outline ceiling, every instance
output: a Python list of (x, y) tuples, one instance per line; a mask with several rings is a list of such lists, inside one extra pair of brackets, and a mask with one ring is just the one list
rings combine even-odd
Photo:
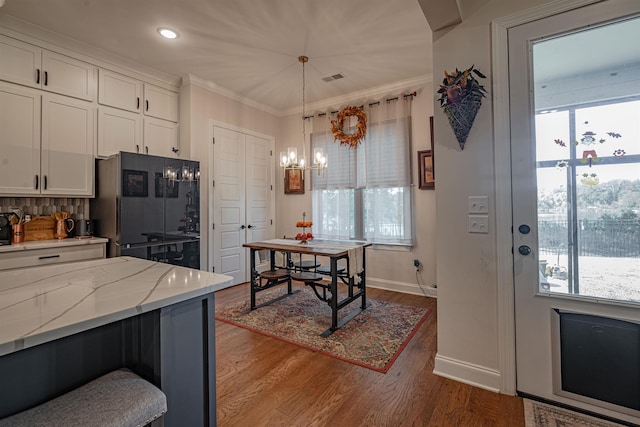
[[(180, 0), (7, 0), (0, 12), (173, 76), (181, 77), (189, 74), (206, 81), (208, 85), (230, 93), (276, 114), (287, 114), (300, 110), (302, 103), (302, 65), (297, 61), (300, 55), (308, 55), (309, 61), (305, 67), (307, 104), (404, 82), (420, 81), (432, 75), (431, 30), (417, 0)], [(172, 40), (162, 39), (157, 32), (158, 27), (169, 27), (179, 32), (179, 38)], [(345, 78), (326, 82), (321, 79), (339, 73)]]

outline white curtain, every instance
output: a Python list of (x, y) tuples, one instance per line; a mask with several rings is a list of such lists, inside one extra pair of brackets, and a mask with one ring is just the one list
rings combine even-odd
[[(315, 235), (326, 238), (351, 239), (365, 239), (371, 242), (408, 244), (412, 243), (410, 150), (411, 146), (411, 97), (402, 97), (392, 100), (384, 100), (364, 106), (367, 116), (367, 134), (363, 142), (354, 148), (334, 142), (330, 120), (336, 116), (329, 113), (314, 118), (311, 136), (311, 147), (322, 147), (328, 155), (328, 167), (323, 178), (312, 171), (313, 211)], [(351, 133), (355, 131), (355, 117), (353, 120), (345, 131)]]

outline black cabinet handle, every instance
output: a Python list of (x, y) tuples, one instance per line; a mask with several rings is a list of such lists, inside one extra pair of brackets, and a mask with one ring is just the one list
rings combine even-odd
[(35, 175), (35, 189), (37, 190), (39, 187), (39, 176), (37, 175)]
[(139, 109), (140, 107), (140, 97), (137, 97), (137, 105), (136, 109)]
[(36, 83), (39, 84), (40, 84), (40, 69), (36, 69)]
[(148, 154), (149, 152), (148, 146), (145, 146), (145, 154)]
[(149, 101), (147, 100), (145, 101), (146, 105), (146, 111), (150, 110), (149, 109)]
[(139, 146), (140, 145), (136, 144), (136, 153), (139, 153)]
[(40, 256), (39, 259), (40, 260), (53, 259), (58, 258), (61, 256), (59, 255), (52, 255), (48, 256)]
[(43, 179), (44, 183), (43, 181), (44, 184), (43, 189), (46, 190), (47, 188), (47, 177), (48, 176), (44, 175)]
[(47, 86), (48, 84), (48, 72), (46, 71), (44, 71), (44, 85)]

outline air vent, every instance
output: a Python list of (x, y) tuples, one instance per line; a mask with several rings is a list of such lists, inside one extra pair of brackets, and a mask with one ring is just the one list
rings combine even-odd
[(338, 73), (336, 74), (322, 78), (323, 81), (327, 82), (331, 82), (331, 81), (340, 79), (345, 78), (344, 74), (340, 73)]

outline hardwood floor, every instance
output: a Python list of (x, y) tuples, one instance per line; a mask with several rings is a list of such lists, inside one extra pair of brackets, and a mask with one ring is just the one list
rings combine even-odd
[[(222, 322), (216, 321), (217, 393), (217, 408), (218, 426), (346, 426), (454, 426), (458, 427), (495, 426), (513, 427), (524, 426), (522, 398), (498, 394), (437, 376), (432, 373), (436, 351), (437, 314), (436, 299), (374, 289), (370, 289), (367, 294), (371, 298), (427, 307), (433, 311), (387, 373), (383, 374), (320, 354)], [(248, 285), (244, 284), (216, 292), (216, 306), (220, 307), (249, 297)]]

